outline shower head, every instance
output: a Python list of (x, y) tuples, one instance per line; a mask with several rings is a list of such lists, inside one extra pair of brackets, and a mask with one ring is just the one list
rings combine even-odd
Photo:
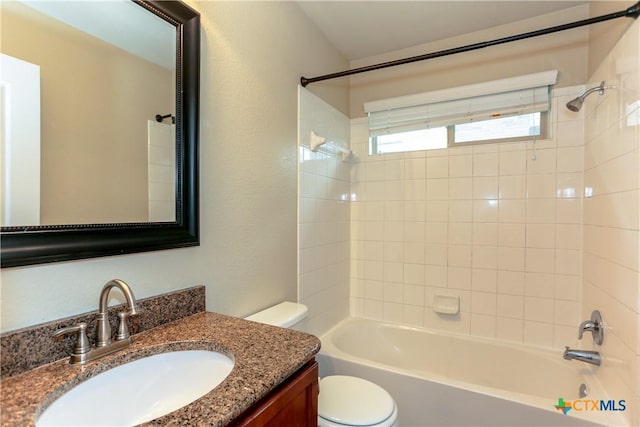
[(587, 91), (581, 95), (573, 99), (566, 104), (566, 107), (570, 110), (574, 112), (578, 112), (581, 108), (584, 101), (590, 94), (596, 91), (599, 91), (600, 95), (604, 94), (605, 87), (605, 83), (603, 80), (600, 85), (600, 86), (592, 88)]

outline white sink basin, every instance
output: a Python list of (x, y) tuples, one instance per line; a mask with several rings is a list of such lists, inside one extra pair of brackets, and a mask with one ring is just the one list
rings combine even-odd
[(116, 367), (94, 377), (74, 387), (51, 404), (36, 421), (36, 426), (130, 426), (149, 421), (174, 411), (202, 397), (222, 382), (230, 373), (234, 364), (233, 360), (220, 353), (202, 350), (190, 350), (164, 353), (144, 358)]

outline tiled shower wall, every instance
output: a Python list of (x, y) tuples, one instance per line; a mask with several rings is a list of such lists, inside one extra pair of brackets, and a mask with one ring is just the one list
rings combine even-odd
[(597, 374), (613, 398), (627, 400), (629, 425), (640, 425), (640, 269), (640, 86), (640, 23), (636, 22), (629, 29), (590, 79), (589, 86), (597, 86), (602, 80), (617, 87), (606, 91), (604, 95), (590, 98), (585, 102), (584, 114), (586, 123), (584, 223), (584, 281), (582, 318), (588, 318), (593, 309), (600, 309), (606, 326), (604, 344), (599, 348), (589, 339), (581, 344), (602, 351), (603, 363)]
[[(359, 160), (351, 169), (351, 314), (441, 330), (545, 347), (561, 347), (576, 343), (576, 328), (581, 318), (582, 222), (584, 148), (583, 117), (564, 109), (563, 99), (583, 92), (583, 86), (555, 90), (552, 109), (551, 139), (518, 143), (479, 145), (401, 154), (367, 156), (367, 119), (352, 120), (351, 144)], [(434, 295), (458, 296), (461, 310), (456, 315), (436, 313), (433, 309)]]
[(307, 90), (299, 88), (299, 192), (298, 237), (299, 241), (298, 278), (298, 300), (309, 307), (310, 313), (300, 329), (317, 335), (321, 335), (349, 314), (349, 264), (350, 226), (349, 181), (350, 161), (343, 161), (341, 154), (324, 145), (314, 152), (309, 149), (311, 131), (334, 144), (347, 147), (349, 135), (349, 118)]
[[(329, 124), (339, 130), (346, 119), (330, 107), (312, 102), (300, 124), (300, 226), (299, 297), (313, 308), (307, 330), (319, 334), (349, 314), (348, 299), (349, 285), (344, 276), (350, 274), (350, 314), (530, 345), (558, 348), (566, 345), (598, 349), (604, 360), (597, 373), (612, 398), (633, 401), (625, 415), (631, 425), (640, 425), (640, 141), (640, 23), (635, 22), (590, 79), (588, 88), (603, 80), (617, 86), (603, 95), (591, 94), (580, 113), (569, 112), (563, 105), (585, 89), (584, 85), (554, 91), (551, 140), (513, 144), (501, 144), (382, 156), (367, 156), (367, 119), (351, 120), (351, 145), (356, 157), (345, 163), (332, 152), (312, 153), (307, 147), (309, 130)], [(605, 342), (599, 349), (589, 339), (576, 342), (577, 326), (594, 308), (602, 311), (606, 323)], [(460, 296), (460, 313), (452, 316), (433, 312), (433, 295)], [(351, 246), (350, 269), (345, 253)], [(350, 231), (351, 241), (343, 239)]]

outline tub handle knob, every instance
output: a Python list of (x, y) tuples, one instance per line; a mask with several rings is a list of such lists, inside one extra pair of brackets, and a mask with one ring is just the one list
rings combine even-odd
[(598, 310), (594, 310), (591, 315), (590, 320), (583, 321), (580, 325), (579, 330), (578, 339), (581, 340), (585, 331), (591, 332), (595, 343), (598, 345), (602, 345), (604, 336), (604, 332), (603, 321), (600, 313)]

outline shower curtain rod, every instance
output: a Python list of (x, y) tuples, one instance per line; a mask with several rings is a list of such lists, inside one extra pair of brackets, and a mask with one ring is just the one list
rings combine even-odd
[(394, 66), (406, 64), (450, 55), (479, 49), (506, 43), (553, 33), (580, 27), (623, 17), (628, 17), (637, 19), (640, 14), (640, 1), (634, 5), (622, 11), (561, 25), (497, 39), (463, 46), (397, 60), (376, 64), (339, 72), (308, 78), (302, 76), (299, 83), (304, 87), (311, 83), (377, 70)]

